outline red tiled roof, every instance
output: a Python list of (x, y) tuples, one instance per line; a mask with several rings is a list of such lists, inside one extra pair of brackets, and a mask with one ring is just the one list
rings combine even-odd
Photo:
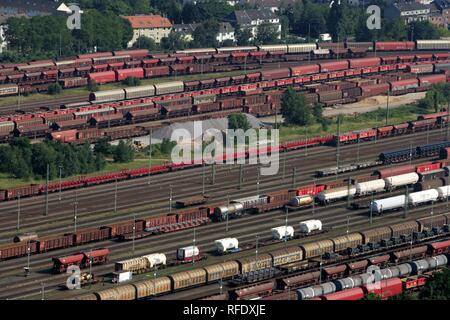
[(172, 24), (168, 19), (158, 15), (150, 15), (148, 16), (123, 16), (123, 18), (129, 21), (133, 29), (142, 28), (168, 28), (172, 27)]

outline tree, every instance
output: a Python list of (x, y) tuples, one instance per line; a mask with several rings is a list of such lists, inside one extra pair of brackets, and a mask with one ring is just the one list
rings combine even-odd
[(245, 114), (239, 113), (234, 113), (228, 116), (228, 128), (234, 130), (241, 129), (245, 131), (251, 128), (251, 125), (248, 120)]
[(122, 140), (120, 140), (118, 145), (114, 148), (113, 155), (114, 162), (121, 163), (130, 162), (134, 160), (134, 150), (129, 142), (126, 143)]
[(141, 83), (140, 79), (132, 76), (130, 76), (126, 78), (123, 82), (125, 85), (130, 86), (139, 86)]
[(108, 156), (112, 154), (112, 151), (113, 149), (107, 138), (102, 138), (97, 140), (94, 146), (94, 152), (97, 154), (101, 154), (105, 156)]
[(381, 296), (378, 295), (373, 293), (368, 293), (370, 294), (366, 294), (361, 300), (381, 300)]
[(289, 87), (285, 92), (282, 99), (281, 112), (285, 120), (285, 124), (304, 125), (309, 125), (312, 121), (312, 115), (311, 110), (308, 105), (303, 95), (297, 94), (293, 88)]
[(439, 39), (440, 37), (439, 31), (437, 27), (436, 27), (428, 21), (414, 21), (410, 23), (408, 39), (412, 39), (412, 41), (416, 41), (418, 39)]
[(158, 47), (154, 40), (151, 38), (144, 36), (140, 36), (133, 45), (132, 48), (135, 49), (147, 49), (150, 51), (155, 51), (159, 48)]
[(57, 95), (61, 93), (62, 89), (61, 85), (58, 83), (52, 83), (54, 84), (50, 84), (48, 88), (48, 93), (51, 95)]
[(218, 45), (217, 39), (217, 35), (219, 31), (219, 24), (217, 20), (213, 19), (209, 19), (195, 29), (193, 33), (193, 47), (217, 47)]
[(243, 46), (248, 45), (250, 44), (250, 40), (253, 36), (250, 28), (239, 28), (239, 27), (235, 29), (235, 37), (238, 45)]
[(313, 114), (317, 122), (322, 122), (323, 118), (323, 109), (321, 104), (317, 103), (315, 103), (313, 109)]
[(264, 23), (260, 25), (257, 27), (256, 43), (261, 44), (273, 44), (277, 42), (278, 40), (278, 36), (279, 34), (276, 26), (272, 24), (268, 23)]
[(92, 80), (89, 80), (87, 87), (87, 88), (90, 92), (94, 92), (99, 91), (99, 85), (95, 82), (97, 81)]
[(448, 300), (450, 297), (450, 269), (445, 267), (441, 272), (437, 272), (433, 274), (432, 280), (427, 282), (423, 289), (421, 290), (419, 295), (419, 299), (424, 300)]
[(178, 32), (171, 32), (168, 36), (161, 39), (161, 44), (160, 44), (163, 49), (167, 51), (173, 51), (180, 50), (186, 48), (187, 44), (187, 43)]

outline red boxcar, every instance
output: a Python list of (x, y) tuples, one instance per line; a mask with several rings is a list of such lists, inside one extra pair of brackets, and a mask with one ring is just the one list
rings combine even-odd
[(320, 72), (329, 72), (333, 71), (344, 70), (349, 68), (349, 61), (347, 60), (343, 61), (331, 62), (321, 63), (319, 64), (320, 68)]
[(326, 185), (320, 184), (318, 185), (310, 185), (302, 187), (296, 189), (297, 193), (297, 196), (308, 195), (314, 196), (315, 195), (325, 190), (326, 189)]
[(416, 172), (419, 173), (436, 170), (440, 169), (441, 165), (441, 163), (437, 162), (436, 163), (428, 162), (427, 163), (421, 164), (416, 166)]
[(377, 175), (380, 179), (392, 176), (394, 176), (408, 173), (415, 172), (415, 166), (411, 165), (402, 165), (404, 166), (400, 166), (389, 168), (376, 170), (373, 175)]
[(170, 68), (167, 66), (163, 66), (159, 67), (156, 67), (143, 69), (145, 70), (145, 77), (148, 78), (155, 77), (168, 76), (170, 73)]
[(392, 278), (390, 279), (382, 280), (376, 283), (367, 285), (362, 287), (365, 293), (368, 294), (372, 293), (381, 296), (382, 299), (384, 299), (397, 295), (401, 294), (403, 292), (402, 281), (398, 278)]
[(446, 76), (443, 74), (438, 74), (440, 75), (436, 75), (422, 76), (418, 78), (419, 80), (419, 85), (422, 87), (428, 87), (433, 85), (434, 84), (442, 83), (446, 83)]
[(157, 231), (158, 228), (164, 226), (172, 225), (177, 223), (176, 219), (177, 219), (176, 215), (167, 215), (163, 216), (160, 216), (144, 218), (145, 222), (145, 228), (148, 232), (153, 230)]
[(298, 66), (292, 67), (290, 68), (291, 70), (292, 75), (290, 76), (299, 76), (316, 73), (319, 73), (320, 71), (319, 65), (315, 64), (314, 65)]
[(118, 81), (122, 81), (128, 78), (128, 77), (132, 77), (139, 78), (139, 79), (144, 78), (144, 69), (142, 68), (134, 68), (130, 69), (127, 69), (115, 70), (117, 82)]
[(429, 249), (433, 255), (436, 255), (445, 254), (449, 252), (450, 242), (450, 240), (445, 240), (447, 241), (436, 242), (429, 245)]
[(322, 296), (323, 301), (324, 300), (359, 300), (363, 298), (364, 296), (364, 292), (361, 288), (357, 287), (358, 288), (354, 288), (337, 292), (329, 294)]
[(89, 73), (88, 77), (90, 81), (94, 81), (98, 84), (102, 84), (116, 81), (116, 75), (114, 71), (105, 71), (107, 72)]
[(378, 57), (374, 57), (376, 58), (367, 58), (355, 59), (351, 59), (349, 60), (350, 66), (350, 68), (359, 68), (368, 67), (377, 66), (381, 64), (381, 59)]
[(415, 47), (415, 42), (411, 41), (404, 41), (400, 42), (375, 42), (375, 46), (376, 50), (385, 51), (407, 50), (413, 50)]

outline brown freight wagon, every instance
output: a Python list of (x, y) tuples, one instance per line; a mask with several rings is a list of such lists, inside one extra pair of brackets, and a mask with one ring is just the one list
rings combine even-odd
[(284, 278), (279, 281), (281, 287), (285, 290), (289, 288), (303, 286), (314, 284), (318, 283), (320, 278), (320, 271), (313, 271), (315, 272), (311, 272), (295, 276), (289, 277)]
[(275, 280), (273, 280), (268, 282), (251, 286), (240, 288), (236, 290), (233, 291), (231, 296), (235, 298), (237, 300), (247, 299), (256, 297), (269, 294), (272, 292), (275, 286)]
[(426, 246), (420, 246), (410, 249), (409, 249), (398, 251), (392, 253), (392, 259), (395, 263), (399, 263), (405, 261), (411, 261), (416, 259), (420, 259), (425, 257), (427, 252), (428, 247)]
[(392, 236), (392, 229), (389, 227), (380, 227), (378, 228), (372, 229), (361, 232), (363, 236), (363, 242), (364, 244), (380, 242), (382, 240), (386, 239), (390, 239)]
[(196, 269), (190, 270), (169, 275), (168, 277), (171, 279), (172, 285), (172, 289), (173, 291), (190, 287), (198, 285), (202, 285), (206, 283), (206, 270), (198, 268)]
[(411, 222), (407, 222), (391, 225), (390, 228), (392, 231), (392, 237), (399, 237), (405, 235), (411, 235), (419, 230), (419, 226), (417, 222), (415, 221), (409, 221)]
[(64, 88), (69, 88), (86, 86), (88, 83), (88, 79), (83, 77), (75, 77), (73, 78), (67, 78), (61, 81)]
[(296, 262), (301, 261), (303, 257), (303, 251), (298, 247), (290, 247), (288, 248), (272, 251), (269, 253), (272, 257), (272, 265), (275, 267)]
[(390, 259), (390, 255), (388, 254), (379, 256), (371, 257), (368, 259), (371, 265), (375, 265), (380, 267), (385, 266), (387, 265)]
[(346, 97), (353, 98), (358, 97), (362, 95), (362, 89), (359, 87), (353, 87), (355, 88), (350, 88), (342, 89), (343, 98), (348, 98)]
[(344, 263), (343, 265), (334, 266), (330, 267), (325, 267), (323, 270), (324, 279), (331, 280), (337, 279), (343, 277), (347, 269), (347, 267)]
[(445, 215), (436, 215), (438, 216), (434, 216), (418, 219), (417, 220), (418, 224), (419, 222), (419, 232), (422, 232), (426, 230), (430, 230), (437, 227), (439, 228), (442, 227), (447, 224), (447, 219)]
[(220, 110), (233, 109), (238, 108), (243, 106), (243, 99), (241, 98), (229, 98), (219, 101), (220, 109)]
[(192, 109), (192, 105), (191, 104), (187, 104), (185, 105), (169, 106), (165, 106), (161, 108), (161, 114), (166, 117), (170, 117), (185, 116), (190, 115)]
[(401, 165), (403, 166), (398, 166), (389, 168), (376, 170), (374, 173), (374, 175), (381, 179), (393, 176), (409, 173), (415, 172), (415, 166), (411, 165)]
[(104, 240), (109, 239), (111, 236), (111, 230), (108, 226), (100, 229), (90, 229), (79, 231), (75, 234), (75, 236), (74, 241), (76, 245), (78, 245), (91, 242)]
[(324, 102), (336, 100), (342, 99), (342, 91), (330, 91), (328, 92), (321, 92), (318, 94), (319, 98), (319, 102)]
[(158, 108), (149, 108), (151, 109), (139, 110), (131, 111), (126, 114), (126, 119), (131, 122), (134, 123), (146, 121), (156, 120), (160, 118), (160, 109)]
[(86, 119), (80, 118), (78, 119), (74, 119), (62, 121), (53, 122), (51, 126), (53, 130), (65, 130), (78, 129), (86, 127), (87, 125)]
[(390, 89), (389, 84), (385, 83), (380, 83), (382, 84), (367, 85), (363, 85), (361, 86), (362, 94), (363, 97), (369, 97), (384, 94), (386, 94), (389, 90)]
[(162, 294), (167, 293), (171, 291), (171, 280), (167, 277), (161, 277), (149, 280), (145, 280), (134, 283), (136, 290), (136, 299), (139, 299), (147, 297), (156, 296)]
[(359, 261), (349, 263), (347, 264), (348, 270), (349, 275), (363, 272), (366, 270), (369, 263), (367, 259)]
[(198, 195), (200, 196), (194, 196), (176, 201), (176, 205), (180, 207), (187, 207), (206, 203), (208, 199), (209, 198), (204, 196)]
[(120, 235), (131, 233), (133, 232), (133, 228), (134, 226), (136, 232), (144, 230), (145, 222), (144, 220), (137, 220), (135, 221), (130, 221), (122, 223), (110, 225), (109, 227), (111, 231), (110, 234), (112, 238), (113, 238)]
[(269, 203), (281, 203), (285, 204), (291, 200), (296, 196), (296, 190), (282, 190), (284, 191), (279, 191), (271, 192), (267, 193)]
[(193, 111), (196, 113), (202, 113), (218, 111), (220, 110), (220, 106), (218, 102), (215, 102), (211, 103), (205, 103), (193, 106)]
[(37, 252), (37, 243), (35, 242), (18, 242), (20, 243), (16, 243), (6, 244), (0, 245), (0, 260), (27, 255), (28, 253), (33, 254)]
[(245, 273), (252, 272), (265, 269), (272, 267), (272, 259), (271, 255), (267, 254), (262, 254), (257, 257), (255, 257), (243, 258), (236, 261), (239, 263), (241, 273)]
[(70, 247), (74, 245), (74, 235), (72, 234), (65, 234), (67, 235), (51, 236), (41, 237), (38, 242), (39, 242), (39, 251), (40, 253), (45, 252), (51, 250), (63, 248)]

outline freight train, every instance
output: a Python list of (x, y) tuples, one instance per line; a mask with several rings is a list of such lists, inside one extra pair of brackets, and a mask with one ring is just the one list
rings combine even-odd
[[(373, 180), (373, 176), (359, 176), (350, 181), (339, 181), (322, 184), (304, 186), (296, 188), (269, 192), (264, 195), (232, 200), (228, 203), (215, 203), (179, 210), (174, 214), (144, 217), (135, 221), (126, 221), (97, 228), (81, 229), (74, 233), (69, 233), (62, 235), (52, 235), (40, 238), (36, 235), (26, 241), (20, 241), (13, 244), (5, 244), (0, 246), (0, 260), (18, 257), (29, 254), (36, 254), (52, 250), (80, 245), (82, 244), (110, 239), (119, 239), (123, 240), (138, 239), (156, 234), (172, 232), (205, 224), (214, 221), (220, 221), (237, 218), (248, 213), (258, 214), (282, 208), (287, 205), (294, 206), (299, 209), (311, 206), (316, 199), (319, 203), (322, 197), (336, 201), (336, 198), (343, 199), (348, 197), (348, 182), (359, 184), (364, 181)], [(426, 163), (415, 166), (405, 166), (378, 170), (374, 173), (381, 179), (388, 177), (398, 177), (402, 174), (409, 174), (418, 172), (424, 177), (426, 172), (438, 166), (443, 166), (443, 162)], [(11, 198), (17, 197), (19, 192), (31, 192), (25, 188), (18, 189), (16, 188), (4, 194)], [(90, 183), (102, 183), (102, 178), (93, 179)], [(58, 191), (59, 184), (48, 185)], [(143, 175), (143, 171), (136, 169), (134, 173)], [(103, 180), (110, 179), (111, 175), (104, 175)], [(38, 186), (34, 186), (37, 190), (34, 192), (39, 192)], [(442, 185), (449, 184), (444, 181)], [(326, 196), (322, 195), (327, 190)], [(367, 185), (365, 192), (369, 189)], [(335, 196), (337, 191), (339, 197)], [(341, 190), (345, 186), (345, 191)]]
[[(30, 114), (4, 116), (0, 118), (0, 139), (5, 142), (13, 136), (21, 136), (37, 138), (45, 136), (53, 131), (64, 132), (60, 135), (65, 138), (69, 130), (81, 130), (85, 128), (101, 128), (133, 124), (128, 131), (128, 137), (137, 135), (139, 131), (134, 124), (151, 121), (219, 112), (235, 109), (259, 116), (272, 115), (278, 113), (281, 107), (282, 91), (276, 88), (295, 86), (310, 104), (320, 103), (326, 106), (341, 103), (355, 102), (365, 97), (387, 93), (394, 94), (402, 94), (428, 90), (433, 84), (444, 83), (448, 80), (446, 74), (438, 74), (417, 76), (410, 73), (397, 74), (387, 78), (334, 82), (324, 85), (305, 85), (310, 82), (336, 80), (342, 77), (352, 77), (387, 71), (406, 69), (404, 64), (370, 67), (372, 63), (379, 64), (378, 58), (370, 58), (357, 62), (346, 61), (349, 65), (361, 64), (367, 67), (300, 77), (290, 77), (300, 70), (312, 66), (304, 66), (264, 71), (260, 73), (185, 83), (178, 81), (125, 89), (92, 93), (91, 98), (100, 102), (92, 105), (80, 103), (65, 105), (63, 109), (53, 111)], [(77, 140), (89, 139), (92, 130), (85, 132), (88, 138), (83, 137), (83, 133), (77, 133), (68, 139)], [(450, 68), (450, 64), (433, 64), (435, 70), (438, 65)], [(227, 97), (231, 94), (239, 97)], [(342, 142), (347, 143), (343, 135)], [(262, 79), (276, 79), (268, 81)], [(386, 129), (386, 135), (390, 132)]]
[[(432, 271), (447, 266), (448, 262), (446, 255), (437, 255), (387, 268), (376, 270), (375, 273), (369, 272), (363, 273), (359, 275), (355, 275), (342, 279), (328, 282), (314, 286), (299, 289), (296, 291), (298, 300), (308, 300), (316, 297), (320, 297), (324, 300), (358, 300), (363, 298), (365, 294), (372, 293), (380, 295), (383, 299), (403, 293), (403, 285), (399, 277), (404, 277), (420, 275), (428, 271)], [(340, 293), (338, 296), (334, 293)]]
[(52, 258), (53, 264), (53, 273), (65, 273), (70, 266), (76, 266), (80, 268), (80, 269), (87, 268), (91, 266), (105, 264), (108, 260), (109, 250), (105, 248), (100, 248), (102, 249), (97, 249), (79, 253), (72, 255), (68, 256), (58, 257)]
[[(439, 216), (440, 221), (445, 223), (440, 225), (436, 224), (433, 230), (429, 229), (429, 218), (406, 222), (386, 227), (382, 227), (336, 237), (331, 239), (318, 241), (285, 248), (261, 254), (255, 257), (243, 258), (176, 273), (150, 280), (143, 280), (132, 284), (124, 285), (99, 291), (79, 297), (79, 299), (102, 300), (132, 300), (146, 298), (170, 293), (189, 288), (200, 286), (219, 281), (231, 279), (235, 281), (246, 279), (250, 282), (252, 277), (266, 270), (281, 271), (285, 266), (306, 263), (304, 268), (308, 268), (308, 261), (317, 264), (317, 259), (331, 254), (337, 255), (343, 254), (342, 258), (348, 257), (348, 252), (356, 253), (367, 252), (374, 249), (387, 248), (385, 239), (399, 246), (412, 241), (417, 242), (434, 234), (448, 234), (447, 215)], [(438, 247), (440, 251), (448, 252), (450, 244), (447, 240), (443, 245), (436, 243), (430, 246), (429, 252), (435, 252), (434, 248)], [(271, 276), (277, 273), (272, 272)], [(322, 277), (318, 274), (317, 278)]]
[(190, 73), (203, 73), (222, 70), (213, 67), (222, 65), (272, 62), (288, 60), (290, 55), (303, 55), (308, 54), (308, 58), (318, 59), (322, 58), (355, 57), (360, 57), (371, 51), (449, 50), (450, 44), (447, 40), (419, 40), (415, 42), (318, 43), (240, 47), (196, 49), (183, 50), (170, 54), (151, 54), (146, 50), (129, 50), (109, 52), (100, 52), (89, 54), (81, 54), (75, 57), (61, 58), (57, 60), (43, 60), (17, 64), (2, 64), (0, 70), (0, 84), (8, 84), (0, 89), (0, 96), (20, 93), (41, 92), (47, 91), (50, 84), (58, 81), (66, 88), (85, 86), (89, 79), (102, 83), (122, 80), (129, 76), (146, 77), (165, 76)]

